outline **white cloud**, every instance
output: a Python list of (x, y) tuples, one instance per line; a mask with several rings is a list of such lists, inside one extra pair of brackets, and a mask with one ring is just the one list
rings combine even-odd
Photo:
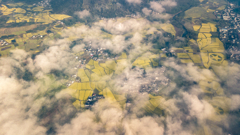
[[(57, 133), (61, 135), (68, 134), (146, 134), (160, 135), (163, 134), (171, 135), (175, 134), (184, 135), (193, 134), (199, 131), (203, 133), (207, 131), (214, 134), (221, 134), (222, 123), (228, 114), (224, 113), (224, 115), (218, 114), (217, 107), (222, 107), (223, 110), (228, 110), (228, 104), (231, 110), (235, 110), (240, 108), (239, 102), (240, 96), (236, 94), (240, 92), (238, 84), (239, 78), (240, 66), (236, 64), (229, 67), (228, 75), (223, 67), (219, 69), (230, 87), (227, 91), (231, 98), (231, 102), (228, 102), (229, 99), (223, 93), (221, 96), (209, 98), (205, 96), (201, 88), (196, 85), (178, 87), (177, 81), (185, 80), (190, 82), (195, 81), (197, 82), (208, 79), (220, 82), (212, 71), (208, 69), (201, 69), (192, 64), (184, 65), (177, 64), (175, 59), (169, 59), (164, 62), (161, 68), (147, 69), (142, 79), (143, 70), (137, 68), (132, 69), (130, 61), (143, 53), (146, 57), (151, 55), (145, 51), (151, 49), (151, 43), (141, 43), (145, 34), (160, 33), (155, 26), (159, 23), (153, 23), (141, 18), (136, 19), (122, 18), (115, 19), (109, 19), (94, 23), (92, 26), (83, 25), (63, 31), (63, 39), (51, 41), (45, 41), (50, 47), (35, 58), (34, 62), (31, 58), (28, 53), (21, 50), (14, 50), (10, 58), (0, 58), (0, 110), (5, 110), (0, 113), (0, 132), (4, 134), (45, 134), (47, 130), (48, 123), (58, 126)], [(133, 43), (134, 49), (129, 51), (129, 59), (119, 65), (119, 71), (121, 66), (126, 67), (120, 75), (115, 75), (109, 83), (113, 83), (117, 92), (131, 95), (132, 101), (129, 110), (118, 105), (107, 103), (107, 101), (98, 101), (91, 110), (80, 112), (73, 119), (75, 109), (72, 107), (71, 102), (59, 101), (61, 98), (70, 96), (62, 93), (56, 96), (58, 101), (42, 97), (36, 100), (36, 95), (47, 92), (56, 80), (52, 80), (46, 76), (52, 69), (56, 69), (61, 70), (65, 73), (77, 73), (71, 69), (76, 65), (73, 53), (81, 51), (85, 44), (91, 41), (92, 47), (104, 47), (115, 53), (119, 53)], [(149, 101), (149, 96), (146, 91), (140, 92), (141, 84), (150, 85), (157, 77), (160, 82), (172, 78), (168, 85), (158, 85), (159, 91), (152, 92), (162, 98), (155, 102), (164, 112), (165, 116), (146, 116), (144, 108)], [(14, 67), (18, 67), (23, 71), (28, 69), (33, 73), (34, 77), (38, 77), (35, 73), (41, 74), (41, 83), (37, 81), (26, 82), (15, 77)], [(50, 108), (56, 101), (59, 105), (60, 112), (42, 119), (36, 116), (43, 104)], [(156, 11), (164, 11), (163, 6), (175, 6), (167, 0), (159, 3), (155, 6), (150, 6)], [(76, 39), (82, 39), (84, 43), (69, 49), (70, 42), (67, 38)], [(178, 74), (184, 78), (174, 80)], [(69, 120), (73, 118), (69, 123), (65, 122), (65, 118)], [(160, 4), (162, 9), (156, 9)], [(25, 61), (26, 66), (22, 66)], [(235, 96), (231, 93), (235, 91)], [(57, 84), (62, 84), (58, 81)], [(124, 38), (129, 37), (127, 40)]]
[[(0, 76), (0, 86), (1, 84), (0, 91), (0, 110), (2, 110), (0, 113), (0, 133), (6, 135), (16, 134), (23, 135), (30, 134), (34, 135), (45, 134), (46, 130), (46, 128), (38, 124), (37, 119), (37, 117), (33, 114), (37, 112), (33, 109), (38, 107), (35, 103), (35, 107), (32, 108), (32, 107), (34, 103), (33, 98), (36, 91), (36, 86), (25, 89), (24, 89), (22, 84), (25, 84), (22, 82), (17, 82), (19, 81), (13, 78), (6, 78), (2, 76)], [(29, 110), (27, 112), (26, 110), (29, 106)]]
[(84, 9), (86, 10), (80, 11), (75, 12), (76, 16), (77, 14), (79, 18), (83, 18), (83, 19), (92, 15), (91, 14), (88, 10)]
[(155, 118), (149, 117), (144, 117), (140, 119), (134, 119), (128, 120), (128, 121), (124, 123), (125, 131), (126, 129), (126, 134), (131, 135), (136, 134), (136, 133), (140, 135), (145, 135), (149, 134), (154, 135), (163, 135), (164, 131), (164, 128), (162, 124), (162, 126), (157, 123), (154, 119)]
[[(107, 19), (96, 22), (90, 27), (85, 25), (83, 25), (66, 30), (64, 30), (62, 35), (65, 39), (70, 38), (78, 39), (82, 39), (84, 43), (89, 45), (94, 48), (103, 48), (108, 49), (114, 53), (119, 53), (127, 48), (129, 45), (133, 44), (137, 45), (135, 47), (139, 46), (140, 45), (141, 46), (143, 44), (140, 44), (144, 36), (145, 35), (141, 35), (149, 28), (151, 24), (152, 23), (147, 20), (142, 18), (136, 19), (130, 18), (119, 18), (115, 19)], [(130, 37), (130, 39), (126, 40), (126, 37)]]
[(200, 121), (205, 120), (211, 116), (215, 113), (214, 109), (207, 101), (203, 100), (199, 100), (197, 96), (195, 95), (191, 95), (187, 93), (183, 93), (183, 98), (185, 102), (188, 106), (190, 112), (190, 116), (195, 117), (197, 117)]
[(161, 14), (154, 12), (151, 14), (152, 17), (156, 19), (160, 19), (169, 20), (172, 16), (170, 14), (164, 13)]
[(142, 11), (146, 16), (147, 14), (147, 16), (151, 14), (152, 10), (151, 10), (147, 8), (143, 8)]
[(231, 98), (231, 104), (230, 108), (231, 110), (235, 110), (240, 109), (240, 95), (232, 95)]
[(134, 4), (139, 4), (143, 1), (141, 0), (125, 0), (129, 3)]
[(177, 3), (175, 1), (171, 0), (163, 0), (165, 1), (161, 1), (160, 4), (164, 6), (171, 7), (177, 6)]
[(98, 26), (100, 26), (106, 30), (113, 34), (125, 34), (129, 32), (136, 31), (140, 31), (144, 29), (145, 27), (149, 26), (150, 22), (148, 20), (142, 19), (135, 19), (129, 18), (131, 19), (125, 18), (120, 18), (116, 19), (111, 19), (105, 20), (95, 23)]
[(165, 11), (165, 9), (160, 3), (153, 1), (150, 2), (150, 7), (155, 11), (159, 13), (163, 13), (161, 12)]
[(75, 61), (75, 58), (73, 54), (68, 51), (70, 51), (68, 45), (62, 44), (64, 45), (56, 46), (51, 46), (50, 48), (39, 55), (37, 55), (34, 61), (34, 65), (39, 69), (45, 73), (49, 73), (50, 71), (54, 69), (59, 70), (64, 70), (65, 73), (72, 73), (73, 71), (73, 67), (69, 67), (71, 66), (69, 65), (74, 66)]
[(100, 134), (138, 134), (142, 135), (149, 134), (149, 133), (155, 135), (162, 135), (164, 131), (163, 124), (159, 124), (154, 118), (150, 117), (144, 117), (139, 119), (137, 118), (124, 117), (124, 115), (123, 111), (119, 108), (115, 108), (104, 106), (106, 108), (98, 108), (97, 111), (94, 107), (92, 111), (88, 111), (81, 113), (75, 118), (72, 120), (70, 124), (66, 124), (62, 127), (59, 127), (58, 134), (62, 135), (69, 134)]
[(77, 45), (72, 48), (72, 51), (76, 53), (79, 52), (83, 51), (83, 50), (85, 46), (85, 44), (79, 44), (81, 45)]

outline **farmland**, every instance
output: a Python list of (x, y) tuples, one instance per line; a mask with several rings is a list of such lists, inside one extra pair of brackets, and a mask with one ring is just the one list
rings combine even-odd
[[(1, 44), (0, 47), (1, 50), (0, 53), (1, 56), (7, 56), (10, 50), (14, 49), (15, 48), (23, 49), (34, 54), (34, 53), (38, 53), (39, 51), (43, 49), (42, 44), (43, 39), (48, 36), (47, 30), (50, 30), (55, 33), (59, 33), (64, 27), (64, 25), (59, 21), (72, 17), (67, 15), (61, 14), (52, 14), (50, 9), (44, 9), (44, 7), (38, 6), (26, 5), (22, 3), (20, 3), (10, 4), (12, 3), (5, 5), (1, 4), (0, 11), (2, 14), (0, 17), (8, 17), (8, 19), (5, 24), (6, 27), (2, 28), (0, 28), (0, 38), (4, 44)], [(55, 27), (58, 26), (60, 25), (63, 27)], [(5, 45), (8, 45), (12, 47), (8, 47)], [(9, 26), (15, 26), (13, 27), (7, 27)]]
[[(89, 60), (85, 67), (86, 68), (82, 68), (78, 69), (78, 71), (77, 75), (80, 79), (77, 83), (77, 81), (72, 84), (66, 91), (73, 96), (76, 100), (73, 104), (77, 108), (84, 107), (84, 103), (85, 103), (87, 99), (93, 92), (96, 93), (102, 94), (105, 98), (109, 100), (109, 102), (116, 103), (119, 99), (117, 98), (121, 98), (121, 101), (126, 100), (121, 95), (113, 91), (114, 89), (111, 88), (109, 84), (108, 84), (110, 80), (108, 79), (113, 78), (117, 75), (122, 73), (122, 72), (126, 67), (121, 63), (127, 62), (127, 57), (126, 53), (122, 53), (117, 60), (108, 60), (103, 63), (99, 63), (98, 61), (94, 61), (93, 59)], [(151, 70), (151, 67), (155, 67), (159, 64), (156, 60), (159, 56), (160, 55), (149, 52), (145, 52), (145, 53), (140, 56), (139, 56), (133, 61), (132, 66), (134, 67), (143, 68), (147, 70)]]

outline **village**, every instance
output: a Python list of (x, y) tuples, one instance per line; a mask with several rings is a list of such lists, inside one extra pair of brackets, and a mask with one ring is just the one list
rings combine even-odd
[(240, 59), (240, 53), (239, 49), (240, 43), (240, 14), (234, 12), (234, 10), (237, 6), (235, 4), (229, 3), (225, 10), (220, 11), (216, 11), (215, 14), (216, 15), (218, 19), (222, 19), (230, 24), (218, 29), (220, 30), (219, 31), (220, 39), (225, 45), (225, 48), (229, 50), (228, 53), (229, 57), (234, 60), (239, 61)]
[(235, 5), (230, 3), (226, 8), (225, 10), (220, 11), (216, 11), (215, 14), (218, 17), (216, 18), (221, 18), (226, 21), (230, 22), (230, 25), (227, 25), (219, 29), (220, 35), (220, 39), (224, 42), (231, 42), (233, 44), (240, 44), (239, 36), (240, 34), (240, 14), (235, 13), (234, 11)]

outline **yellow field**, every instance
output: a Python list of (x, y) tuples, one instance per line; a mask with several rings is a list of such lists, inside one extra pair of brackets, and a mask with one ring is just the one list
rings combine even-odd
[(94, 61), (94, 65), (95, 69), (99, 71), (99, 75), (102, 76), (106, 75), (103, 67), (99, 66), (98, 62), (96, 61)]
[(186, 53), (177, 53), (177, 57), (181, 59), (186, 59), (190, 58), (188, 54)]
[[(217, 38), (212, 38), (212, 34), (209, 32), (217, 32), (217, 28), (216, 28), (215, 24), (209, 23), (202, 23), (202, 25), (201, 26), (195, 25), (193, 27), (195, 31), (199, 31), (197, 42), (198, 45), (200, 52), (196, 54), (190, 53), (177, 53), (177, 57), (179, 58), (182, 63), (189, 63), (191, 62), (200, 64), (201, 63), (203, 64), (205, 68), (209, 68), (212, 64), (222, 64), (223, 60), (224, 62), (225, 57), (223, 53), (224, 51), (224, 47), (222, 42)], [(184, 50), (188, 52), (193, 52), (193, 50), (185, 47)], [(196, 41), (194, 40), (190, 40), (190, 42), (195, 43), (196, 43)]]
[(221, 4), (226, 4), (228, 3), (224, 0), (209, 0), (209, 2), (211, 2)]
[(13, 49), (15, 48), (14, 45), (10, 45), (6, 46), (0, 47), (0, 53), (2, 56), (6, 56), (10, 54), (8, 53)]
[(190, 58), (193, 62), (194, 63), (201, 63), (202, 61), (200, 55), (191, 53), (188, 53), (188, 54)]
[(6, 4), (11, 7), (23, 6), (25, 4), (21, 3), (13, 3), (15, 4), (9, 3), (11, 4)]
[(89, 82), (89, 79), (85, 72), (83, 68), (82, 68), (78, 70), (78, 74), (77, 74), (80, 78), (82, 83), (83, 82)]
[(37, 7), (35, 7), (31, 10), (36, 11), (43, 11), (43, 8), (45, 7), (39, 6)]
[(168, 23), (169, 24), (163, 24), (161, 25), (161, 29), (162, 29), (166, 32), (170, 33), (175, 36), (176, 34), (176, 32), (174, 26), (172, 24)]
[(28, 26), (17, 27), (11, 28), (4, 28), (0, 29), (0, 36), (9, 35), (13, 34), (20, 31), (24, 31), (25, 33), (25, 31), (33, 29), (37, 27), (37, 25), (30, 25)]
[(120, 55), (119, 59), (127, 59), (127, 54), (124, 52), (122, 52), (121, 57)]
[(223, 10), (227, 7), (224, 5), (222, 6), (216, 9), (219, 10)]
[(113, 102), (117, 102), (113, 94), (110, 90), (109, 88), (105, 88), (104, 90), (103, 88), (103, 95), (111, 104)]
[(150, 66), (150, 62), (152, 62), (148, 59), (143, 57), (140, 57), (136, 59), (132, 64), (133, 66), (137, 66), (143, 68), (149, 67)]
[(151, 61), (153, 65), (153, 67), (156, 67), (160, 64), (158, 62), (154, 61), (154, 59), (151, 59)]
[(21, 8), (16, 8), (14, 12), (17, 13), (21, 13), (22, 14), (26, 13), (26, 10), (25, 10)]
[(202, 17), (203, 14), (207, 13), (205, 9), (200, 7), (194, 7), (186, 11), (185, 12), (185, 17), (183, 18), (198, 18)]
[(107, 68), (110, 70), (111, 73), (111, 70), (114, 71), (116, 67), (116, 62), (112, 60), (108, 61), (105, 62), (107, 63), (105, 63)]
[(181, 63), (191, 63), (194, 62), (190, 59), (180, 59)]
[[(0, 9), (4, 16), (5, 15), (9, 15), (13, 13), (19, 13), (15, 15), (14, 18), (8, 20), (7, 23), (15, 23), (26, 22), (30, 22), (30, 20), (34, 20), (34, 22), (38, 22), (46, 24), (52, 23), (54, 21), (59, 20), (63, 20), (67, 18), (68, 18), (72, 17), (67, 15), (61, 14), (52, 14), (51, 15), (50, 10), (44, 10), (44, 7), (38, 6), (39, 7), (30, 8), (26, 9), (29, 11), (30, 9), (30, 11), (39, 12), (39, 13), (34, 15), (30, 12), (29, 13), (26, 17), (25, 14), (27, 11), (25, 9), (19, 8), (9, 8), (5, 5), (2, 4), (0, 8)], [(10, 4), (10, 7), (15, 7), (20, 6), (19, 4)]]
[(148, 104), (147, 102), (144, 108), (144, 109), (147, 113), (151, 113), (151, 114), (153, 113), (161, 115), (163, 115), (162, 111), (162, 107), (161, 109), (160, 105), (162, 97), (158, 96), (153, 96), (149, 94), (149, 99)]
[(61, 14), (51, 14), (50, 17), (56, 20), (63, 20), (67, 18), (68, 18), (72, 17), (67, 15)]
[[(105, 80), (101, 79), (105, 76), (108, 77), (108, 75), (112, 75), (112, 73), (117, 74), (116, 72), (121, 72), (125, 67), (125, 63), (127, 62), (126, 57), (127, 59), (127, 55), (126, 53), (122, 53), (118, 60), (114, 61), (115, 60), (109, 60), (104, 63), (98, 63), (98, 61), (91, 60), (86, 64), (86, 68), (79, 69), (78, 72), (77, 76), (80, 78), (80, 82), (76, 82), (71, 85), (67, 90), (73, 97), (77, 99), (78, 100), (72, 104), (77, 108), (80, 107), (84, 107), (85, 100), (86, 100), (88, 96), (92, 94), (94, 90), (98, 90), (99, 94), (103, 94), (106, 99), (110, 102), (113, 103), (117, 103), (121, 105), (123, 107), (125, 103), (125, 99), (126, 100), (124, 95), (117, 94), (113, 94), (111, 90), (108, 86)], [(153, 66), (158, 66), (158, 62), (157, 62), (153, 60), (159, 57), (159, 55), (148, 53), (147, 53), (142, 56), (137, 58), (135, 61), (135, 63), (140, 64), (140, 66), (150, 66), (150, 63), (153, 63)], [(140, 61), (144, 61), (143, 63)]]
[(201, 26), (199, 25), (194, 25), (193, 27), (194, 31), (198, 31), (199, 30)]
[(137, 58), (132, 64), (132, 66), (137, 66), (141, 68), (146, 68), (151, 66), (151, 64), (154, 66), (158, 66), (158, 62), (153, 59), (155, 59), (159, 57), (159, 55), (153, 54), (148, 52), (142, 55), (142, 56)]

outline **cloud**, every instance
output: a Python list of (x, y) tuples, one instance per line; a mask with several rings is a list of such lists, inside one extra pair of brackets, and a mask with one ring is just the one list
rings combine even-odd
[(149, 26), (150, 22), (148, 20), (142, 19), (137, 19), (129, 18), (131, 19), (123, 18), (122, 18), (115, 19), (109, 19), (105, 20), (95, 23), (96, 25), (100, 26), (109, 32), (113, 34), (125, 34), (129, 32), (137, 31), (141, 31), (142, 30), (146, 27)]
[(177, 6), (177, 3), (175, 1), (171, 0), (163, 0), (165, 1), (161, 1), (160, 4), (167, 7), (172, 7)]
[[(48, 48), (37, 56), (34, 61), (26, 51), (15, 49), (9, 57), (0, 59), (0, 110), (5, 110), (0, 113), (0, 134), (45, 134), (50, 127), (60, 135), (71, 134), (144, 134), (171, 135), (175, 134), (184, 135), (199, 133), (226, 134), (228, 133), (230, 123), (226, 117), (233, 116), (228, 111), (237, 111), (240, 107), (239, 102), (239, 80), (240, 66), (237, 64), (230, 64), (225, 67), (224, 66), (212, 67), (212, 69), (203, 69), (191, 64), (182, 65), (178, 64), (178, 60), (174, 58), (167, 58), (163, 63), (161, 60), (161, 67), (149, 68), (133, 68), (131, 63), (140, 56), (148, 58), (157, 50), (152, 49), (151, 38), (147, 41), (143, 41), (147, 34), (151, 35), (159, 34), (158, 38), (162, 39), (161, 32), (157, 28), (160, 23), (154, 23), (142, 18), (116, 18), (96, 22), (89, 26), (85, 25), (77, 26), (63, 31), (62, 38), (58, 40), (44, 41)], [(87, 45), (97, 48), (101, 47), (108, 49), (114, 53), (119, 53), (126, 49), (128, 55), (128, 59), (119, 64), (116, 70), (120, 72), (115, 74), (109, 79), (108, 83), (112, 86), (111, 90), (117, 93), (124, 95), (129, 98), (129, 104), (122, 106), (116, 103), (109, 103), (108, 100), (102, 100), (98, 102), (90, 109), (85, 111), (81, 110), (77, 111), (73, 106), (71, 100), (71, 96), (64, 93), (57, 93), (59, 86), (62, 86), (68, 80), (57, 77), (50, 73), (53, 70), (59, 70), (69, 76), (78, 72), (74, 68), (77, 63), (74, 53), (81, 51)], [(174, 6), (173, 1), (163, 1), (154, 6), (157, 2), (153, 2), (151, 7), (155, 12), (150, 14), (155, 15), (158, 6)], [(217, 90), (212, 89), (214, 94), (206, 93), (206, 89), (199, 85), (201, 81), (206, 81), (209, 86), (217, 87)], [(23, 73), (28, 69), (35, 80), (25, 81), (19, 74)], [(72, 39), (82, 41), (71, 49), (70, 47)], [(155, 95), (156, 99), (150, 100), (151, 95)], [(220, 94), (216, 91), (223, 90)], [(152, 106), (157, 106), (158, 111)], [(162, 112), (161, 115), (155, 112)], [(146, 9), (146, 13), (151, 10)], [(130, 45), (132, 49), (127, 49)]]
[(125, 37), (121, 35), (115, 35), (117, 36), (112, 36), (112, 38), (110, 39), (89, 39), (91, 40), (87, 39), (83, 40), (87, 42), (89, 41), (93, 42), (91, 44), (93, 45), (90, 45), (94, 48), (102, 48), (109, 49), (109, 50), (113, 52), (111, 53), (119, 53), (123, 51), (125, 49), (126, 49), (129, 44), (128, 41), (125, 41)]
[[(60, 41), (56, 41), (56, 45), (52, 45), (43, 53), (36, 57), (34, 65), (29, 62), (23, 68), (21, 63), (29, 59), (29, 55), (23, 51), (19, 50), (14, 51), (10, 58), (1, 59), (0, 62), (8, 60), (12, 61), (6, 68), (12, 67), (13, 63), (18, 66), (23, 70), (29, 65), (34, 66), (34, 70), (42, 71), (43, 75), (44, 83), (36, 82), (27, 82), (15, 78), (14, 76), (10, 77), (5, 75), (14, 74), (1, 69), (0, 86), (1, 84), (0, 92), (1, 110), (6, 110), (1, 114), (0, 123), (1, 127), (5, 128), (0, 130), (5, 134), (12, 134), (16, 132), (9, 130), (4, 130), (14, 127), (19, 134), (45, 134), (47, 130), (46, 126), (51, 123), (57, 126), (56, 130), (57, 134), (135, 134), (145, 134), (149, 133), (154, 134), (192, 134), (198, 132), (203, 132), (207, 130), (214, 134), (223, 134), (221, 127), (221, 121), (225, 122), (225, 118), (220, 115), (215, 115), (217, 112), (215, 106), (220, 106), (225, 110), (228, 101), (223, 98), (201, 99), (199, 97), (203, 92), (199, 87), (195, 85), (186, 88), (182, 87), (178, 87), (172, 78), (179, 74), (188, 81), (196, 81), (203, 80), (207, 78), (215, 78), (210, 70), (198, 68), (191, 64), (187, 65), (178, 65), (174, 59), (167, 60), (163, 67), (159, 67), (151, 70), (151, 69), (145, 71), (146, 73), (141, 69), (137, 68), (132, 69), (129, 62), (122, 74), (116, 76), (113, 81), (117, 89), (125, 94), (130, 94), (132, 99), (129, 110), (119, 107), (119, 105), (113, 105), (105, 101), (99, 102), (90, 110), (82, 112), (78, 112), (75, 118), (73, 118), (76, 110), (71, 106), (71, 102), (62, 101), (58, 99), (68, 96), (64, 95), (55, 99), (49, 99), (43, 96), (36, 100), (36, 95), (46, 92), (54, 83), (48, 77), (44, 77), (46, 73), (49, 73), (50, 69), (55, 69), (50, 66), (39, 66), (45, 64), (37, 64), (40, 58), (44, 57), (53, 64), (56, 64), (57, 68), (63, 70), (68, 69), (68, 60), (72, 61), (71, 57), (65, 59), (62, 57), (68, 57), (71, 49), (67, 47), (70, 44)], [(165, 116), (146, 116), (143, 108), (146, 107), (146, 103), (150, 101), (148, 93), (153, 93), (158, 94), (159, 90), (162, 98), (158, 102), (161, 109), (165, 111)], [(49, 111), (53, 107), (58, 107), (61, 112), (52, 112), (47, 116), (40, 119), (36, 115), (41, 109), (44, 105)], [(162, 88), (158, 90), (154, 88), (151, 92), (152, 87), (142, 91), (141, 84), (151, 86), (152, 82), (158, 80), (157, 88)], [(232, 110), (238, 109), (239, 105), (232, 102), (238, 100), (239, 96), (234, 95), (231, 102)], [(140, 33), (135, 33), (130, 40), (136, 41), (140, 41), (142, 37)], [(169, 80), (167, 85), (160, 83), (164, 81)], [(75, 49), (82, 48), (83, 45), (77, 45)], [(209, 124), (205, 121), (210, 121), (217, 124)], [(57, 57), (63, 59), (60, 63)], [(118, 35), (117, 39), (121, 39), (121, 35)], [(145, 52), (144, 56), (151, 55)], [(173, 72), (171, 76), (169, 72)], [(212, 126), (216, 128), (211, 129)], [(19, 130), (24, 128), (26, 130)], [(57, 106), (53, 105), (57, 103)]]
[(230, 109), (233, 110), (235, 110), (240, 109), (240, 95), (232, 95), (231, 98), (231, 105)]
[[(28, 134), (37, 135), (45, 135), (48, 129), (49, 119), (44, 114), (44, 111), (41, 110), (43, 106), (52, 107), (57, 101), (58, 105), (60, 102), (46, 96), (43, 96), (52, 89), (62, 85), (62, 82), (54, 80), (53, 77), (46, 76), (46, 74), (43, 74), (39, 80), (35, 80), (31, 79), (26, 82), (21, 75), (21, 74), (28, 70), (35, 79), (39, 71), (43, 73), (43, 71), (34, 65), (30, 55), (23, 50), (16, 49), (11, 51), (12, 54), (6, 58), (0, 58), (0, 63), (7, 62), (3, 65), (0, 64), (3, 69), (0, 72), (0, 109), (5, 111), (0, 111), (0, 134), (15, 134), (24, 135)], [(70, 100), (65, 100), (61, 107), (56, 106), (61, 113), (53, 112), (48, 112), (50, 115), (50, 122), (54, 123), (66, 123), (70, 117), (73, 117), (74, 110), (72, 104), (66, 101)], [(43, 114), (42, 117), (38, 114)]]
[(153, 1), (150, 2), (150, 7), (155, 11), (159, 13), (163, 13), (161, 12), (165, 11), (165, 9), (160, 3)]
[(85, 44), (79, 44), (81, 45), (77, 45), (72, 48), (72, 51), (76, 53), (83, 51), (83, 50), (85, 46)]
[(62, 36), (66, 39), (70, 38), (75, 40), (80, 39), (88, 46), (90, 46), (95, 49), (100, 48), (104, 48), (109, 50), (113, 53), (119, 53), (123, 51), (124, 50), (129, 51), (131, 51), (127, 49), (130, 45), (134, 44), (135, 49), (136, 48), (140, 46), (142, 47), (147, 45), (143, 45), (141, 42), (143, 39), (145, 32), (149, 28), (151, 24), (152, 23), (147, 20), (142, 18), (137, 19), (133, 18), (119, 18), (115, 19), (107, 19), (96, 22), (92, 25), (91, 26), (83, 25), (77, 27), (73, 27), (70, 29), (64, 30)]
[(169, 20), (172, 16), (169, 14), (165, 13), (161, 14), (154, 12), (151, 14), (152, 17), (156, 19), (160, 19)]
[(151, 14), (152, 10), (150, 10), (147, 8), (143, 8), (142, 11), (146, 16), (147, 14), (147, 16)]
[(202, 101), (198, 99), (199, 98), (195, 95), (191, 95), (187, 93), (183, 93), (183, 98), (185, 103), (188, 105), (190, 116), (195, 117), (197, 117), (200, 121), (204, 120), (208, 118), (214, 114), (214, 109), (207, 101), (203, 100)]
[(129, 122), (124, 123), (124, 127), (126, 128), (126, 134), (136, 134), (136, 133), (140, 135), (145, 135), (149, 134), (154, 135), (163, 135), (164, 131), (164, 127), (160, 125), (159, 127), (159, 124), (153, 119), (155, 118), (149, 117), (144, 117), (140, 119), (134, 119), (127, 121)]
[(82, 11), (78, 11), (74, 13), (80, 18), (83, 19), (87, 17), (90, 17), (91, 15), (91, 13), (87, 10), (86, 9)]
[(108, 106), (107, 108), (98, 108), (97, 111), (94, 107), (93, 109), (95, 110), (91, 111), (86, 111), (82, 113), (78, 114), (78, 116), (72, 120), (70, 124), (66, 124), (62, 127), (59, 127), (58, 133), (59, 135), (72, 134), (125, 134), (135, 134), (137, 133), (141, 135), (149, 134), (150, 133), (154, 135), (162, 135), (164, 131), (163, 127), (153, 118), (151, 117), (135, 118), (125, 117), (123, 111), (122, 112), (120, 108), (113, 108)]
[[(35, 104), (37, 102), (34, 102), (33, 98), (37, 91), (37, 86), (31, 84), (25, 85), (24, 85), (26, 82), (19, 80), (15, 79), (14, 77), (0, 76), (0, 86), (1, 84), (0, 91), (0, 109), (2, 110), (0, 113), (0, 134), (17, 134), (22, 135), (31, 134), (35, 135), (40, 134), (45, 134), (46, 130), (46, 128), (42, 126), (38, 123), (38, 119), (34, 114), (38, 109), (39, 105)], [(21, 55), (14, 54), (15, 59), (16, 58), (20, 58), (21, 60)], [(4, 58), (1, 58), (1, 62)], [(15, 129), (13, 130), (10, 129)]]
[(125, 0), (129, 3), (134, 4), (139, 4), (143, 1), (141, 0)]
[[(152, 17), (156, 19), (160, 19), (169, 20), (171, 17), (172, 16), (166, 13), (163, 12), (165, 12), (165, 8), (169, 7), (173, 7), (177, 5), (177, 3), (171, 0), (165, 0), (163, 1), (158, 2), (156, 1), (152, 1), (148, 4), (150, 4), (150, 8), (154, 10), (151, 14)], [(149, 16), (151, 11), (146, 8), (145, 7), (142, 11), (144, 14)]]
[(34, 63), (35, 67), (39, 69), (45, 73), (49, 73), (50, 71), (55, 69), (56, 70), (64, 70), (65, 73), (67, 73), (71, 74), (74, 70), (70, 69), (69, 66), (75, 66), (73, 65), (77, 62), (74, 61), (75, 59), (74, 55), (71, 53), (70, 52), (69, 46), (68, 44), (64, 44), (58, 45), (56, 43), (56, 46), (51, 46), (50, 48), (39, 55), (37, 55), (34, 61)]

